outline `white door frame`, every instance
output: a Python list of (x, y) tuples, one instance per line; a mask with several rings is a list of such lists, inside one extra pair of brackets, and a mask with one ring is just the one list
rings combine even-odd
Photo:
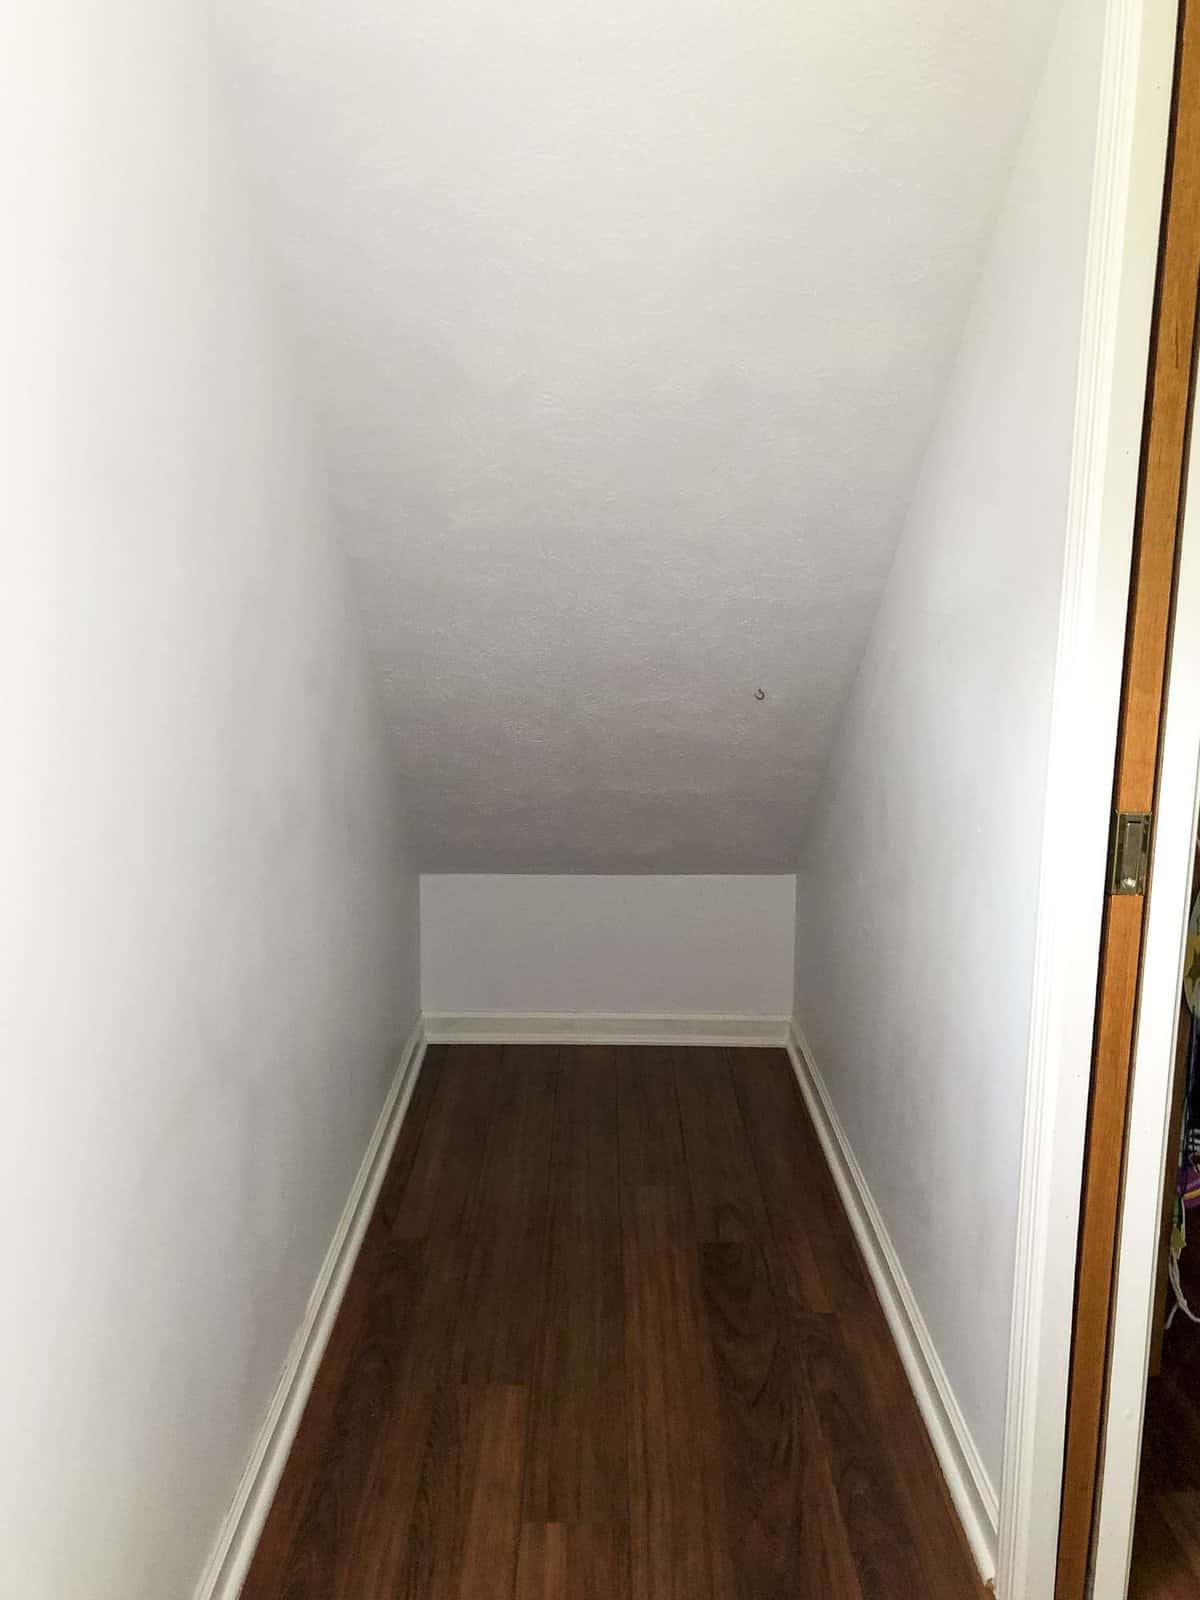
[(1103, 865), (1107, 848), (1145, 391), (1175, 50), (1177, 0), (1107, 0), (1063, 580), (1043, 828), (1000, 1515), (997, 1591), (1000, 1600), (1050, 1600), (1054, 1592), (1081, 1189), (1103, 902)]
[[(1156, 804), (1154, 859), (1149, 889), (1118, 1253), (1117, 1279), (1095, 1569), (1094, 1600), (1124, 1600), (1128, 1586), (1153, 1323), (1162, 1203), (1168, 1160), (1174, 1157), (1178, 1129), (1171, 1128), (1176, 1040), (1198, 813), (1200, 762), (1200, 496), (1185, 506), (1175, 629), (1166, 704), (1160, 784)], [(1192, 434), (1187, 482), (1200, 487), (1200, 434)]]

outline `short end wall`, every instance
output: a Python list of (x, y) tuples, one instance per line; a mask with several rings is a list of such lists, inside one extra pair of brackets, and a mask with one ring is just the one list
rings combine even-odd
[(455, 1036), (487, 1019), (485, 1037), (529, 1017), (586, 1023), (587, 1018), (629, 1019), (631, 1039), (644, 1019), (702, 1018), (723, 1024), (715, 1030), (737, 1037), (743, 1024), (790, 1018), (794, 980), (795, 880), (791, 875), (424, 875), (421, 881), (422, 1006), (433, 1032), (444, 1032), (432, 1019), (464, 1019)]

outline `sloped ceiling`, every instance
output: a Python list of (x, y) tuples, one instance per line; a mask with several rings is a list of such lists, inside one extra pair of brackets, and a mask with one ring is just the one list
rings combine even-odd
[(1052, 0), (747, 0), (219, 0), (222, 40), (274, 267), (296, 337), (299, 372), (350, 556), (392, 723), (416, 858), (427, 871), (789, 871), (807, 808), (864, 645), (1057, 7)]

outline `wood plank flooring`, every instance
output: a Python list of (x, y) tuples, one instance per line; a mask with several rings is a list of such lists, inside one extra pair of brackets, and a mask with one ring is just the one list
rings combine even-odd
[(246, 1583), (242, 1600), (888, 1600), (977, 1600), (984, 1594), (784, 1052), (763, 1050), (437, 1046), (429, 1049), (371, 1225)]
[[(1148, 1383), (1129, 1600), (1200, 1600), (1200, 1328), (1178, 1313), (1164, 1337), (1162, 1371)], [(1181, 1265), (1185, 1292), (1194, 1308), (1200, 1300), (1200, 1248), (1194, 1240), (1182, 1254)]]

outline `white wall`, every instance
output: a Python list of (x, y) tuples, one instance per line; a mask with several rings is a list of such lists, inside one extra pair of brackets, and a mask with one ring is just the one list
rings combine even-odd
[(378, 1113), (417, 1003), (416, 885), (404, 868), (392, 770), (340, 559), (329, 539), (248, 240), (239, 187), (190, 4), (44, 0), (7, 7), (0, 22), (0, 184), (6, 203), (0, 278), (4, 465), (0, 478), (0, 881), (2, 893), (0, 1189), (3, 1270), (0, 1593), (25, 1600), (182, 1600), (190, 1594), (235, 1487)]
[(984, 1461), (998, 1485), (1000, 1475), (1040, 843), (1072, 431), (1103, 7), (1067, 0), (885, 595), (811, 822), (798, 890), (796, 1012), (900, 1256)]
[(792, 1004), (795, 888), (793, 876), (422, 875), (421, 884), (422, 1000), (426, 1013), (602, 1013), (667, 1016), (678, 1015), (789, 1016)]

